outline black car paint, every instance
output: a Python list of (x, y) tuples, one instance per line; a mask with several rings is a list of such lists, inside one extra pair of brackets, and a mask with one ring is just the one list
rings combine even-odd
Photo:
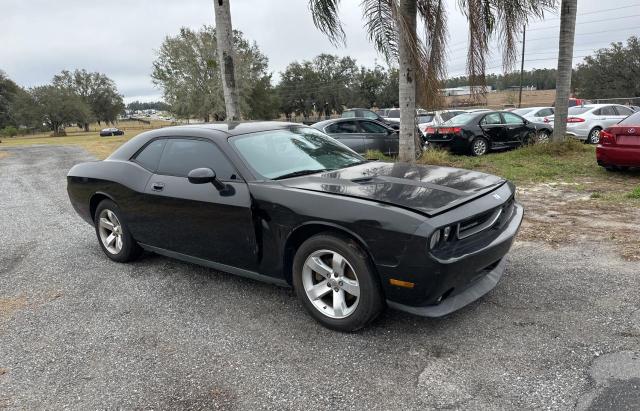
[[(452, 296), (468, 287), (481, 275), (501, 261), (509, 249), (522, 219), (522, 208), (515, 204), (516, 212), (500, 226), (473, 237), (453, 242), (433, 251), (428, 250), (428, 240), (435, 229), (470, 218), (513, 202), (515, 187), (499, 178), (481, 173), (447, 168), (373, 162), (345, 169), (277, 181), (260, 179), (251, 173), (228, 141), (234, 135), (301, 125), (271, 122), (230, 125), (173, 127), (143, 133), (122, 146), (105, 161), (77, 164), (68, 173), (68, 192), (72, 205), (87, 222), (93, 223), (93, 211), (101, 199), (109, 198), (117, 203), (133, 236), (145, 249), (237, 274), (282, 285), (291, 284), (290, 264), (297, 244), (312, 234), (328, 230), (337, 230), (355, 239), (367, 251), (378, 274), (386, 299), (397, 308), (430, 306), (440, 301), (445, 292)], [(222, 195), (210, 184), (190, 184), (185, 178), (154, 175), (129, 159), (152, 139), (176, 137), (205, 138), (217, 145), (237, 169), (236, 179), (222, 182), (233, 188), (231, 195)], [(412, 289), (389, 285), (390, 278), (416, 283)], [(165, 183), (161, 194), (149, 187), (158, 182)]]
[[(536, 125), (518, 115), (513, 113), (508, 113), (518, 117), (522, 120), (522, 124), (506, 124), (504, 117), (504, 112), (487, 111), (485, 112), (479, 112), (467, 122), (463, 124), (442, 125), (434, 127), (435, 133), (426, 133), (424, 137), (425, 141), (436, 146), (448, 147), (455, 151), (462, 152), (469, 152), (473, 140), (477, 138), (485, 138), (489, 144), (489, 149), (494, 150), (510, 148), (521, 146), (527, 143), (529, 138), (536, 133), (537, 129)], [(487, 115), (499, 113), (502, 120), (502, 124), (480, 124)], [(452, 127), (460, 127), (462, 131), (458, 134), (454, 134), (450, 133), (442, 134), (438, 131), (442, 128), (450, 128)]]

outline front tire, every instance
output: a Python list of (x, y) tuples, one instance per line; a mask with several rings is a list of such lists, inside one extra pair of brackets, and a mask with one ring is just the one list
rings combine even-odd
[(293, 263), (293, 283), (297, 296), (310, 315), (325, 327), (342, 332), (351, 332), (363, 328), (375, 319), (384, 307), (384, 301), (378, 278), (366, 253), (356, 242), (347, 237), (330, 233), (324, 233), (309, 238), (297, 250)]
[(600, 140), (600, 133), (603, 129), (599, 127), (594, 127), (589, 133), (586, 140), (585, 139), (585, 143), (590, 144), (598, 144)]
[(142, 250), (132, 236), (124, 222), (121, 211), (115, 202), (105, 199), (99, 203), (94, 216), (94, 224), (98, 241), (104, 253), (111, 259), (118, 262), (127, 262), (135, 260), (141, 254)]
[(481, 137), (477, 137), (472, 141), (471, 146), (471, 154), (474, 156), (480, 156), (484, 155), (488, 152), (489, 148), (489, 146), (488, 142), (485, 138)]

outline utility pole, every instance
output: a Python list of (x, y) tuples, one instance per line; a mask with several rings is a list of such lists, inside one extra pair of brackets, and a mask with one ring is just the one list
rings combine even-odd
[(525, 54), (525, 49), (526, 31), (526, 27), (527, 26), (523, 27), (522, 48), (521, 66), (520, 75), (519, 97), (518, 102), (518, 108), (521, 108), (522, 97), (523, 81), (524, 60)]

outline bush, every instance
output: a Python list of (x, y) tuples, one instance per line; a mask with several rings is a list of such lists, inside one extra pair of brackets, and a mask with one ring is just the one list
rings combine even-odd
[(1, 130), (0, 131), (0, 135), (4, 136), (5, 137), (16, 137), (14, 136), (18, 135), (18, 130), (16, 127), (12, 126), (7, 126)]

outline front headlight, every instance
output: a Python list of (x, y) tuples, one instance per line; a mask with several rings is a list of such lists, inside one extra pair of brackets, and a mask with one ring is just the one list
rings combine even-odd
[(431, 251), (432, 250), (439, 244), (441, 236), (441, 231), (439, 230), (437, 230), (432, 234), (429, 245)]

